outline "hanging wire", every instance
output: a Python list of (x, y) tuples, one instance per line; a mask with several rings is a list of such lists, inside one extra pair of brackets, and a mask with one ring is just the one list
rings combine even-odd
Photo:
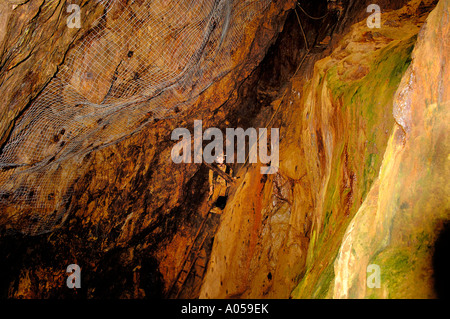
[(297, 2), (297, 5), (305, 15), (311, 19), (316, 20), (320, 20), (326, 17), (329, 13), (328, 11), (325, 15), (324, 15), (320, 17), (314, 17), (308, 14), (301, 6), (299, 2)]

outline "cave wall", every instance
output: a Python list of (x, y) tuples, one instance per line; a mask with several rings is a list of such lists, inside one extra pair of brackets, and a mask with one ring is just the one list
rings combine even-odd
[[(389, 139), (378, 178), (346, 231), (344, 238), (334, 265), (335, 279), (333, 285), (333, 298), (426, 298), (443, 297), (447, 289), (435, 289), (447, 282), (438, 270), (441, 265), (436, 265), (434, 256), (439, 253), (436, 248), (438, 239), (445, 228), (450, 215), (448, 196), (448, 186), (444, 179), (448, 174), (448, 152), (449, 148), (448, 133), (449, 77), (448, 59), (449, 19), (450, 14), (448, 1), (440, 1), (428, 18), (419, 35), (413, 54), (413, 60), (395, 95), (393, 113), (396, 123)], [(366, 288), (366, 267), (370, 264), (380, 265), (381, 271), (381, 289)], [(440, 259), (442, 266), (448, 264), (444, 260)]]
[[(22, 206), (6, 198), (2, 200), (1, 230), (2, 236), (0, 247), (4, 260), (2, 264), (1, 293), (3, 297), (26, 298), (136, 298), (169, 297), (169, 291), (181, 269), (183, 259), (208, 211), (207, 192), (208, 171), (205, 166), (193, 164), (177, 165), (171, 161), (171, 149), (175, 143), (171, 139), (171, 132), (178, 127), (192, 128), (194, 119), (202, 119), (204, 127), (227, 125), (226, 115), (235, 113), (225, 101), (240, 99), (237, 89), (259, 64), (283, 27), (287, 12), (294, 6), (294, 1), (272, 2), (264, 11), (240, 28), (242, 36), (239, 46), (230, 52), (230, 61), (222, 75), (202, 92), (184, 104), (181, 115), (149, 122), (143, 129), (116, 143), (71, 156), (55, 167), (58, 174), (43, 175), (50, 181), (45, 185), (58, 190), (50, 200), (57, 202), (66, 191), (71, 195), (60, 208), (62, 216), (54, 220), (54, 208)], [(19, 6), (11, 4), (9, 16), (5, 16), (11, 28), (18, 27), (13, 24), (22, 15), (25, 30), (31, 24), (49, 38), (55, 31), (44, 24), (59, 22), (59, 26), (64, 30), (66, 2), (62, 2), (56, 7), (54, 1), (44, 1), (35, 9), (36, 2), (27, 2)], [(114, 6), (106, 10), (105, 5), (110, 2), (91, 2), (90, 6), (99, 6), (97, 14), (89, 17), (112, 26), (120, 22), (124, 2), (111, 2)], [(77, 56), (77, 50), (84, 50), (83, 39), (90, 37), (90, 26), (83, 21), (84, 27), (77, 36), (81, 39), (73, 45), (65, 37), (64, 44), (57, 42), (58, 32), (51, 44), (69, 56)], [(80, 264), (86, 289), (73, 292), (65, 287), (65, 268), (72, 263)], [(35, 48), (35, 52), (48, 50), (53, 46), (32, 37), (22, 46)], [(254, 2), (237, 1), (233, 3), (243, 22), (248, 20), (244, 9)], [(75, 86), (88, 87), (88, 83), (78, 83), (76, 74), (63, 72)], [(23, 69), (15, 68), (16, 83), (21, 83), (26, 75)], [(43, 13), (49, 14), (33, 25), (28, 18)], [(31, 103), (16, 104), (14, 112), (19, 113)], [(94, 38), (89, 41), (93, 47), (102, 43), (102, 38)], [(45, 89), (43, 84), (33, 81), (37, 91)], [(41, 83), (47, 82), (56, 74), (50, 72)], [(191, 297), (197, 294), (193, 289), (184, 293)], [(48, 63), (54, 72), (58, 63)], [(78, 178), (71, 180), (71, 172), (76, 172)], [(163, 1), (160, 10), (170, 5)], [(7, 43), (7, 47), (13, 52), (14, 45)], [(41, 223), (47, 218), (57, 222)], [(89, 6), (83, 2), (86, 12), (90, 12)], [(13, 122), (14, 114), (8, 120)], [(65, 62), (75, 60), (66, 58)], [(233, 44), (225, 42), (225, 46)], [(193, 13), (199, 10), (195, 7)]]
[[(273, 110), (281, 104), (281, 114), (276, 124), (281, 126), (280, 157), (280, 169), (275, 176), (261, 177), (258, 167), (249, 168), (243, 175), (230, 204), (226, 208), (213, 248), (210, 264), (202, 288), (200, 297), (213, 298), (253, 297), (282, 298), (292, 297), (299, 298), (364, 297), (364, 294), (344, 294), (341, 287), (357, 276), (358, 290), (365, 282), (367, 264), (359, 263), (359, 254), (351, 259), (336, 258), (349, 253), (347, 238), (358, 212), (370, 204), (370, 193), (377, 184), (381, 166), (386, 154), (391, 136), (396, 129), (393, 107), (395, 94), (411, 62), (411, 55), (419, 31), (436, 2), (412, 1), (399, 9), (383, 11), (382, 28), (374, 30), (368, 28), (365, 20), (351, 26), (348, 32), (336, 44), (330, 55), (315, 63), (309, 79), (306, 64), (304, 73), (296, 75), (278, 101), (273, 101)], [(386, 279), (382, 297), (402, 296), (402, 289), (393, 285), (389, 286)], [(389, 268), (377, 260), (385, 273), (383, 280), (389, 276), (397, 278), (395, 265)], [(359, 242), (371, 242), (371, 237), (361, 229)], [(410, 291), (410, 296), (423, 296), (425, 289), (415, 294)], [(362, 224), (366, 230), (372, 224), (366, 220)], [(439, 208), (445, 195), (434, 203)], [(402, 194), (401, 187), (394, 194)], [(426, 218), (434, 219), (430, 214)]]
[[(0, 133), (1, 131), (0, 146), (5, 144), (17, 119), (27, 106), (42, 90), (54, 75), (62, 64), (70, 47), (79, 40), (83, 33), (80, 29), (67, 27), (65, 14), (67, 5), (62, 1), (48, 1), (4, 0), (0, 5), (0, 23), (1, 27), (0, 36), (0, 93), (4, 101), (1, 105)], [(82, 15), (82, 25), (86, 26), (87, 31), (101, 15), (104, 9), (98, 1), (84, 1), (78, 3), (87, 14)]]

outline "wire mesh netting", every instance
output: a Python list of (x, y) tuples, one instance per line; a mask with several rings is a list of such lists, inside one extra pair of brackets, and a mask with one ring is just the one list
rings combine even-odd
[(103, 0), (104, 14), (69, 53), (64, 64), (44, 90), (31, 104), (17, 122), (0, 155), (0, 204), (3, 210), (13, 212), (8, 218), (24, 233), (35, 235), (50, 231), (64, 220), (67, 200), (71, 197), (70, 185), (83, 174), (82, 155), (118, 142), (137, 132), (154, 119), (172, 116), (187, 107), (191, 101), (232, 68), (231, 52), (238, 48), (243, 38), (245, 25), (259, 15), (269, 6), (270, 0), (247, 1), (229, 0), (189, 0), (179, 1), (157, 0), (137, 0), (128, 2)]

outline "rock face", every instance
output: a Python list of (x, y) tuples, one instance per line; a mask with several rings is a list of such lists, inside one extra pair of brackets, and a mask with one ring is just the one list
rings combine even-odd
[[(83, 28), (74, 31), (66, 26), (66, 3), (56, 4), (52, 1), (33, 1), (21, 5), (5, 3), (4, 24), (22, 34), (33, 33), (28, 37), (10, 37), (8, 32), (3, 36), (2, 75), (5, 79), (0, 90), (8, 102), (2, 125), (5, 138), (2, 145), (1, 200), (2, 253), (6, 258), (1, 294), (13, 297), (73, 297), (61, 279), (68, 264), (79, 263), (90, 288), (74, 295), (81, 297), (101, 297), (106, 294), (121, 298), (168, 296), (199, 226), (204, 222), (207, 212), (208, 170), (202, 165), (175, 165), (171, 159), (171, 132), (178, 127), (192, 128), (194, 119), (202, 119), (204, 126), (223, 127), (238, 118), (234, 109), (224, 103), (239, 99), (236, 89), (255, 69), (283, 26), (287, 11), (295, 5), (293, 1), (274, 3), (267, 1), (234, 1), (232, 6), (226, 1), (133, 1), (79, 2)], [(29, 94), (18, 100), (8, 96), (9, 89), (28, 81), (30, 85)], [(35, 63), (52, 47), (62, 54), (44, 64)], [(42, 71), (37, 80), (27, 73), (32, 68), (26, 62)], [(14, 55), (27, 56), (28, 49), (34, 53), (24, 63)], [(213, 229), (218, 223), (210, 220), (206, 228)], [(208, 240), (204, 246), (204, 255), (210, 250)], [(248, 120), (238, 117), (243, 125), (249, 125)], [(188, 290), (186, 294), (193, 297), (197, 292)], [(12, 243), (19, 247), (11, 251)]]
[[(201, 297), (221, 298), (228, 297), (308, 298), (379, 297), (430, 297), (430, 256), (436, 235), (436, 220), (448, 218), (447, 190), (444, 184), (435, 185), (430, 179), (423, 187), (433, 193), (435, 187), (440, 188), (434, 200), (414, 192), (408, 195), (409, 200), (398, 201), (411, 186), (409, 180), (412, 176), (405, 167), (405, 181), (386, 169), (392, 165), (406, 165), (401, 158), (392, 158), (391, 144), (397, 141), (399, 149), (404, 147), (399, 136), (402, 130), (396, 123), (412, 120), (398, 118), (399, 114), (405, 114), (405, 108), (413, 110), (411, 92), (415, 92), (416, 103), (424, 110), (426, 103), (436, 103), (437, 97), (425, 99), (421, 88), (414, 88), (409, 80), (411, 71), (407, 72), (417, 35), (433, 2), (412, 1), (400, 9), (384, 13), (382, 28), (373, 30), (368, 28), (365, 21), (355, 24), (330, 55), (316, 63), (311, 80), (305, 80), (305, 74), (299, 74), (293, 78), (283, 98), (273, 104), (281, 104), (281, 114), (278, 123), (284, 132), (280, 147), (280, 171), (274, 176), (262, 179), (257, 168), (250, 168), (245, 174), (224, 214), (214, 244), (210, 263), (201, 292)], [(437, 154), (438, 162), (419, 160), (411, 154), (411, 166), (434, 169), (439, 176), (445, 176), (444, 166), (447, 155), (437, 137), (444, 138), (445, 117), (441, 114), (436, 129), (436, 145), (423, 136), (427, 149), (414, 154)], [(433, 64), (439, 70), (447, 59), (441, 45), (446, 41), (436, 22), (432, 30), (436, 43), (427, 44), (439, 50), (436, 56), (416, 52), (417, 60), (423, 55), (442, 63)], [(404, 288), (412, 282), (397, 283), (408, 270), (395, 263), (399, 259), (406, 264), (413, 260), (422, 266), (407, 275), (427, 278), (426, 285), (417, 278), (415, 290)], [(382, 289), (366, 290), (366, 267), (371, 263), (379, 265), (382, 271)], [(418, 71), (412, 73), (426, 74), (427, 80), (420, 82), (428, 88), (445, 80), (445, 71)], [(442, 2), (430, 19), (443, 19), (448, 4)], [(398, 222), (396, 230), (391, 229), (396, 211), (401, 211), (404, 219)], [(386, 179), (384, 195), (379, 195), (379, 184), (384, 175)], [(417, 212), (415, 225), (408, 225), (413, 211)], [(402, 245), (398, 239), (391, 239), (394, 230), (399, 237), (405, 236)], [(416, 201), (429, 201), (429, 208), (425, 209)], [(420, 225), (425, 220), (430, 224), (424, 228)], [(385, 213), (376, 212), (377, 204)], [(418, 131), (422, 130), (423, 124), (417, 123)], [(412, 139), (416, 149), (421, 147)], [(400, 83), (399, 93), (393, 99)], [(444, 113), (444, 97), (441, 101)], [(422, 44), (427, 38), (422, 35)], [(429, 30), (430, 20), (425, 30)]]
[[(449, 100), (449, 1), (381, 1), (381, 28), (369, 29), (366, 22), (368, 1), (344, 1), (341, 15), (312, 20), (304, 12), (320, 17), (326, 9), (327, 1), (307, 2), (295, 11), (296, 1), (121, 1), (73, 1), (81, 7), (81, 29), (67, 27), (67, 2), (10, 0), (0, 3), (0, 92), (4, 100), (0, 108), (0, 256), (0, 296), (16, 298), (180, 298), (360, 298), (435, 297), (433, 258), (434, 246), (449, 217), (447, 113)], [(261, 175), (260, 164), (232, 165), (237, 179), (229, 189), (229, 198), (221, 215), (210, 214), (208, 168), (201, 164), (175, 164), (171, 159), (171, 131), (180, 127), (193, 131), (194, 120), (203, 120), (203, 128), (257, 127), (280, 128), (280, 163), (276, 175)], [(65, 286), (67, 264), (80, 264), (84, 289), (72, 291)], [(380, 266), (381, 288), (367, 288), (368, 265)]]
[[(66, 207), (78, 179), (86, 175), (91, 161), (90, 155), (93, 151), (105, 148), (140, 132), (147, 125), (158, 119), (170, 117), (177, 118), (176, 114), (187, 109), (193, 113), (200, 94), (225, 75), (234, 79), (238, 73), (253, 69), (262, 55), (257, 43), (253, 46), (247, 44), (257, 30), (259, 21), (269, 5), (268, 0), (255, 3), (234, 3), (233, 8), (225, 1), (182, 2), (177, 4), (165, 2), (134, 2), (128, 5), (120, 1), (110, 2), (105, 5), (103, 14), (72, 48), (60, 48), (66, 43), (56, 44), (64, 55), (64, 61), (55, 75), (55, 64), (51, 80), (42, 90), (42, 83), (37, 83), (35, 88), (43, 91), (30, 104), (12, 99), (11, 103), (18, 103), (8, 107), (16, 112), (5, 121), (7, 127), (14, 126), (8, 133), (8, 141), (4, 143), (0, 160), (2, 169), (0, 193), (5, 213), (3, 217), (15, 228), (31, 236), (50, 231), (69, 216)], [(57, 20), (65, 6), (61, 5), (55, 8), (44, 2), (39, 10), (49, 10), (49, 14)], [(230, 94), (232, 86), (228, 85), (221, 96), (225, 101)], [(36, 32), (46, 33), (43, 26), (36, 26)], [(69, 29), (63, 21), (56, 28)], [(253, 58), (253, 66), (246, 65), (247, 58)], [(17, 14), (30, 8), (25, 3)], [(24, 39), (25, 43), (32, 47), (37, 44)], [(32, 82), (37, 82), (29, 75), (22, 75)], [(89, 8), (83, 9), (85, 15), (91, 15)], [(250, 34), (245, 34), (242, 26), (247, 26)], [(48, 82), (50, 77), (45, 77), (42, 82)], [(22, 70), (15, 70), (14, 74), (20, 74)], [(238, 60), (244, 67), (236, 66)], [(13, 67), (6, 64), (6, 71)], [(27, 91), (22, 87), (21, 94)], [(207, 109), (203, 102), (201, 108)]]
[[(420, 34), (414, 51), (412, 64), (403, 78), (395, 97), (393, 114), (396, 122), (385, 152), (379, 176), (361, 207), (348, 227), (334, 265), (335, 277), (333, 292), (333, 298), (389, 297), (394, 298), (428, 298), (436, 296), (435, 281), (443, 280), (441, 276), (434, 276), (433, 248), (450, 216), (448, 196), (449, 188), (445, 180), (449, 173), (449, 143), (448, 134), (450, 90), (449, 81), (450, 70), (448, 63), (450, 55), (448, 40), (450, 36), (450, 1), (440, 1), (435, 9), (429, 16)], [(381, 289), (368, 289), (366, 283), (366, 268), (369, 263), (379, 265), (381, 269)]]

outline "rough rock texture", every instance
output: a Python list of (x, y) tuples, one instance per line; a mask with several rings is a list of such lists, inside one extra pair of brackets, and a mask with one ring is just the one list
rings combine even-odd
[[(14, 125), (15, 121), (30, 101), (36, 97), (55, 74), (58, 67), (62, 64), (69, 46), (78, 40), (81, 35), (80, 29), (67, 28), (65, 13), (67, 5), (64, 1), (47, 1), (43, 0), (27, 1), (6, 0), (0, 3), (0, 84), (0, 93), (3, 102), (0, 107), (0, 126), (0, 144), (4, 145)], [(80, 5), (87, 14), (82, 16), (82, 24), (89, 28), (98, 18), (103, 10), (97, 1), (80, 1)]]
[[(101, 16), (92, 28), (88, 27), (81, 38), (69, 48), (57, 43), (66, 55), (63, 63), (39, 95), (22, 110), (22, 104), (12, 107), (20, 112), (6, 142), (2, 145), (0, 181), (0, 202), (3, 212), (2, 218), (12, 228), (31, 235), (37, 235), (52, 230), (64, 221), (70, 213), (69, 203), (78, 180), (87, 174), (92, 160), (91, 153), (110, 146), (139, 133), (161, 118), (172, 118), (180, 122), (179, 112), (189, 110), (185, 115), (194, 115), (208, 123), (208, 113), (220, 107), (230, 96), (234, 87), (254, 69), (277, 32), (271, 27), (280, 28), (282, 16), (277, 17), (281, 7), (269, 11), (270, 1), (248, 2), (234, 2), (229, 15), (223, 1), (204, 0), (200, 3), (195, 1), (177, 2), (136, 2), (108, 1)], [(66, 6), (58, 6), (53, 13), (59, 19)], [(203, 93), (214, 85), (216, 89), (213, 97)], [(42, 3), (41, 13), (55, 2)], [(40, 22), (38, 29), (45, 35), (45, 23)], [(35, 83), (19, 69), (14, 72)], [(46, 43), (39, 42), (39, 48), (52, 48)], [(271, 14), (272, 19), (261, 20), (263, 14)], [(83, 9), (83, 16), (90, 15), (89, 8)], [(151, 145), (159, 144), (156, 139)], [(31, 46), (35, 43), (24, 42)]]
[[(65, 190), (70, 191), (70, 200), (66, 201), (63, 218), (49, 225), (39, 222), (47, 217), (52, 218), (53, 209), (17, 206), (3, 197), (1, 220), (3, 235), (0, 247), (6, 263), (2, 263), (2, 295), (14, 297), (72, 297), (74, 293), (65, 288), (64, 271), (68, 264), (78, 263), (82, 268), (87, 289), (75, 293), (75, 296), (92, 298), (105, 296), (127, 298), (169, 296), (169, 290), (181, 268), (184, 257), (207, 212), (208, 170), (203, 166), (194, 164), (178, 166), (171, 161), (171, 149), (175, 143), (170, 138), (171, 133), (177, 126), (192, 129), (193, 119), (202, 119), (204, 127), (225, 127), (234, 119), (234, 127), (240, 107), (234, 110), (223, 103), (239, 99), (239, 93), (237, 89), (258, 65), (284, 25), (287, 10), (294, 6), (293, 0), (270, 4), (264, 11), (239, 28), (242, 36), (238, 47), (231, 52), (229, 70), (198, 95), (192, 98), (181, 116), (149, 123), (144, 129), (113, 145), (70, 157), (62, 162), (62, 170), (69, 173), (48, 174), (49, 186), (59, 191), (47, 200), (52, 201), (63, 198)], [(14, 8), (8, 21), (12, 28), (22, 13), (24, 29), (34, 25), (28, 16), (50, 11), (44, 19), (49, 22), (59, 18), (67, 6), (63, 4), (56, 8), (54, 1), (41, 2), (41, 10), (33, 9), (37, 2), (29, 2)], [(122, 16), (116, 13), (122, 2), (118, 0), (106, 14), (106, 23), (114, 24)], [(64, 53), (76, 55), (78, 46), (69, 47), (70, 41), (64, 36), (64, 44), (58, 43), (54, 46)], [(247, 22), (244, 8), (254, 2), (236, 1), (234, 10)], [(40, 82), (32, 81), (38, 92), (54, 73), (57, 67), (49, 62), (50, 73)], [(36, 51), (47, 50), (51, 46), (31, 39), (25, 44)], [(22, 69), (15, 68), (16, 83), (22, 83), (26, 77)], [(15, 106), (14, 114), (8, 117), (9, 122), (22, 110), (26, 102)], [(41, 22), (34, 26), (49, 38), (54, 34), (45, 34), (46, 24)], [(152, 9), (158, 12), (170, 5), (164, 1)], [(29, 238), (27, 234), (40, 234), (42, 230), (54, 232)], [(79, 175), (75, 182), (70, 182), (70, 171)], [(5, 45), (13, 53), (14, 45), (9, 43)], [(102, 38), (94, 38), (90, 43), (102, 42)], [(247, 119), (240, 117), (243, 125), (249, 125)], [(255, 113), (261, 105), (253, 105)], [(195, 291), (188, 292), (188, 296), (195, 296)], [(52, 41), (59, 39), (56, 33)], [(65, 17), (61, 23), (65, 27)], [(8, 72), (2, 70), (2, 76)]]
[[(355, 25), (339, 43), (331, 55), (317, 62), (310, 80), (300, 73), (295, 77), (281, 100), (273, 102), (275, 108), (281, 103), (281, 115), (277, 124), (282, 126), (282, 139), (280, 143), (280, 170), (275, 176), (263, 177), (258, 174), (258, 168), (250, 168), (244, 175), (231, 202), (226, 208), (214, 244), (210, 263), (200, 296), (213, 298), (234, 297), (283, 297), (307, 298), (340, 297), (338, 284), (333, 292), (334, 277), (352, 264), (359, 265), (364, 272), (349, 270), (346, 276), (360, 276), (360, 286), (365, 283), (365, 264), (347, 260), (334, 262), (342, 244), (346, 229), (359, 209), (364, 209), (370, 202), (368, 195), (377, 179), (385, 151), (395, 123), (392, 111), (395, 92), (411, 60), (411, 54), (417, 34), (433, 4), (432, 2), (412, 1), (401, 9), (384, 13), (382, 29), (368, 29), (365, 21)], [(441, 194), (435, 204), (438, 208), (444, 198), (444, 187), (440, 184)], [(362, 233), (359, 240), (371, 243), (371, 238)], [(346, 285), (349, 279), (336, 277), (336, 281)], [(395, 296), (400, 291), (393, 288), (391, 294), (379, 296)], [(400, 185), (394, 194), (402, 194)], [(438, 41), (445, 42), (444, 36)], [(361, 223), (367, 227), (371, 223)]]
[[(450, 216), (449, 187), (446, 179), (449, 175), (449, 154), (450, 146), (448, 135), (450, 96), (450, 68), (448, 64), (450, 56), (449, 44), (450, 32), (450, 1), (440, 1), (436, 8), (429, 16), (425, 25), (420, 34), (414, 51), (412, 64), (403, 78), (395, 97), (393, 112), (396, 122), (384, 155), (379, 177), (372, 187), (367, 197), (347, 229), (344, 239), (334, 266), (336, 276), (333, 288), (333, 298), (429, 298), (436, 297), (435, 281), (444, 279), (433, 275), (436, 267), (433, 263), (434, 246)], [(368, 289), (366, 283), (366, 268), (368, 264), (378, 264), (381, 268), (381, 289)]]
[[(160, 99), (171, 116), (159, 116), (147, 111), (147, 101), (132, 100), (133, 111), (114, 114), (110, 118), (85, 116), (84, 128), (94, 134), (79, 135), (82, 152), (65, 152), (61, 144), (68, 136), (60, 130), (18, 159), (27, 164), (43, 163), (45, 170), (27, 173), (26, 168), (6, 165), (0, 173), (0, 296), (15, 298), (148, 298), (160, 297), (209, 298), (335, 298), (434, 297), (432, 249), (449, 216), (448, 193), (448, 108), (449, 0), (438, 1), (432, 0), (378, 1), (383, 11), (381, 29), (368, 29), (366, 8), (372, 1), (347, 0), (329, 45), (320, 44), (335, 22), (330, 15), (322, 20), (311, 20), (295, 7), (296, 0), (274, 1), (249, 21), (244, 9), (261, 2), (233, 0), (233, 10), (243, 36), (233, 43), (220, 32), (227, 29), (226, 19), (219, 19), (207, 29), (213, 35), (203, 48), (200, 64), (214, 80), (199, 83), (204, 73), (188, 74), (180, 86), (170, 83), (163, 91), (152, 87), (148, 92), (136, 83), (148, 76), (161, 81), (168, 74), (183, 74), (181, 50), (194, 56), (194, 44), (175, 40), (181, 32), (195, 32), (198, 21), (206, 21), (207, 11), (198, 9), (212, 1), (196, 1), (181, 19), (165, 10), (191, 1), (154, 1), (147, 18), (166, 17), (168, 35), (163, 39), (134, 14), (150, 3), (146, 1), (78, 1), (84, 11), (81, 30), (66, 27), (66, 2), (43, 0), (0, 2), (0, 142), (3, 153), (22, 120), (24, 131), (31, 128), (45, 132), (35, 121), (23, 120), (39, 99), (56, 92), (75, 117), (88, 114), (96, 106), (120, 104), (124, 98), (146, 95), (151, 103)], [(237, 177), (222, 215), (208, 214), (208, 168), (198, 164), (175, 165), (171, 160), (171, 132), (179, 126), (192, 130), (194, 120), (203, 119), (203, 127), (280, 127), (280, 167), (275, 175), (260, 175), (260, 165), (232, 165)], [(71, 291), (65, 285), (67, 264), (78, 263), (82, 270), (82, 289)], [(381, 266), (382, 289), (368, 289), (365, 283), (369, 263)], [(318, 17), (326, 10), (326, 0), (302, 2), (303, 9)], [(161, 44), (156, 51), (144, 46), (125, 46), (124, 38), (151, 40)], [(217, 65), (213, 64), (216, 46), (230, 52), (228, 61)], [(88, 107), (77, 112), (76, 93), (86, 97)], [(22, 187), (42, 178), (46, 181), (45, 188)], [(60, 93), (58, 83), (70, 83), (70, 94)], [(5, 183), (15, 173), (21, 174), (20, 182)], [(195, 262), (186, 264), (191, 251), (196, 251)], [(98, 50), (109, 53), (105, 61), (97, 57)], [(91, 128), (106, 127), (101, 136)], [(181, 271), (189, 266), (189, 271), (184, 278)], [(109, 50), (114, 43), (121, 50)], [(12, 199), (7, 192), (20, 194)], [(154, 64), (164, 70), (155, 72)]]

